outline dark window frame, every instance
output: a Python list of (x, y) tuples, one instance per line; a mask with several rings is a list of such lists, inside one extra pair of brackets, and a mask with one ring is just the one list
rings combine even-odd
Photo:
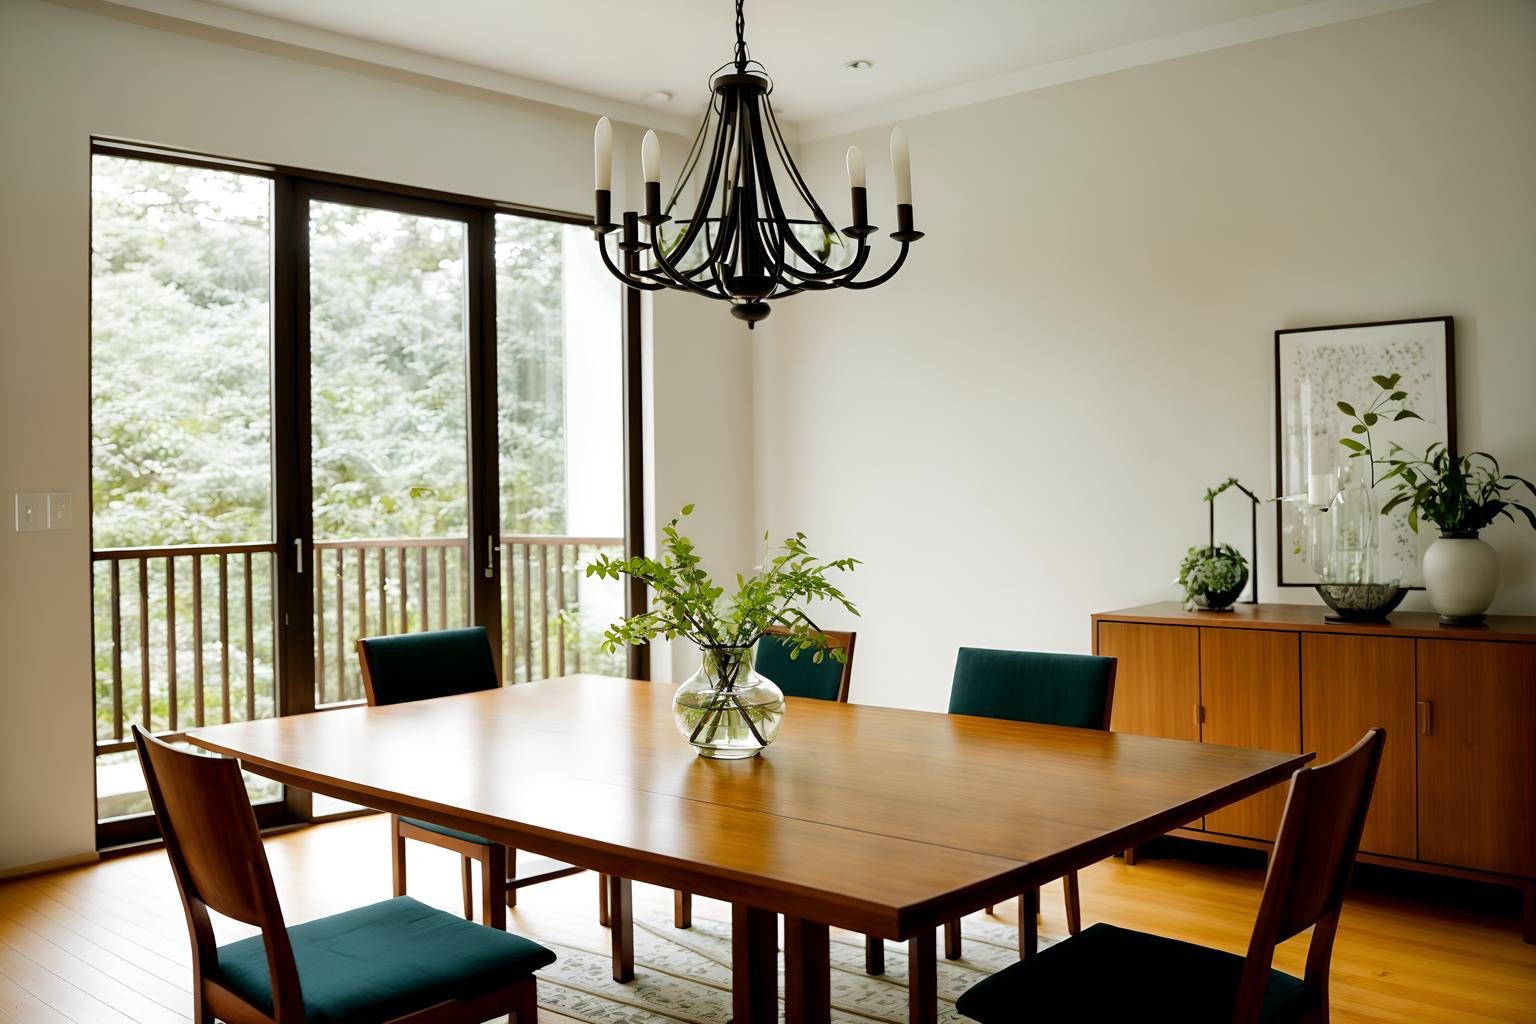
[[(272, 467), (273, 535), (277, 547), (274, 595), (277, 644), (277, 716), (314, 712), (314, 681), (311, 501), (308, 252), (310, 199), (333, 201), (459, 221), (466, 225), (467, 320), (467, 450), (472, 620), (490, 630), (499, 662), (501, 613), (497, 546), (475, 542), (499, 534), (496, 362), (495, 217), (501, 213), (571, 225), (589, 226), (589, 216), (341, 174), (226, 157), (93, 135), (88, 154), (184, 165), (264, 177), (272, 182)], [(625, 549), (630, 556), (643, 551), (642, 309), (639, 292), (625, 288), (621, 305), (622, 400)], [(285, 786), (283, 800), (256, 805), (257, 821), (265, 828), (284, 827), (347, 815), (314, 816), (310, 793)], [(98, 850), (159, 841), (152, 814), (142, 814), (96, 822)], [(628, 673), (635, 678), (650, 678), (649, 648), (632, 646), (628, 653)], [(645, 606), (645, 588), (633, 580), (625, 589), (628, 615)], [(303, 544), (304, 572), (299, 572), (296, 551)]]

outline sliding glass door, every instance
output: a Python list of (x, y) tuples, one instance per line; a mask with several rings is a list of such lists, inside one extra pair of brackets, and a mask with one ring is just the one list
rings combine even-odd
[(468, 447), (467, 225), (463, 221), (361, 205), (367, 196), (351, 196), (352, 204), (311, 198), (308, 203), (311, 513), (313, 548), (315, 704), (320, 706), (364, 697), (354, 647), (357, 637), (463, 626), (471, 622)]
[[(195, 726), (336, 708), (363, 700), (354, 642), (364, 636), (484, 625), (506, 684), (580, 671), (622, 674), (635, 668), (599, 649), (602, 628), (636, 599), (611, 582), (587, 580), (582, 568), (597, 551), (624, 552), (639, 456), (629, 448), (637, 400), (635, 310), (597, 263), (588, 233), (571, 219), (515, 214), (481, 202), (270, 169), (98, 143), (93, 184), (92, 502), (99, 846), (154, 834), (127, 731), (132, 723), (173, 739)], [(310, 818), (342, 808), (253, 778), (250, 785), (264, 823)]]

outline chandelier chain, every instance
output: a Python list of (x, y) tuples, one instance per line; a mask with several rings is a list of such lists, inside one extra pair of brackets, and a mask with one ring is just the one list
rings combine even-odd
[(736, 0), (736, 13), (735, 26), (736, 34), (735, 61), (739, 73), (744, 71), (748, 61), (747, 48), (744, 37), (745, 24), (744, 19), (744, 0)]

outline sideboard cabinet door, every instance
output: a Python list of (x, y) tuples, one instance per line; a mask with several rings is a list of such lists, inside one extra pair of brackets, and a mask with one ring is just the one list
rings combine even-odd
[(1318, 765), (1347, 752), (1370, 728), (1385, 728), (1386, 742), (1361, 843), (1362, 851), (1413, 860), (1417, 855), (1415, 697), (1415, 644), (1414, 639), (1309, 633), (1302, 636), (1302, 735), (1304, 749), (1315, 752)]
[(1118, 659), (1116, 674), (1111, 727), (1113, 731), (1198, 741), (1199, 667), (1198, 630), (1190, 627), (1111, 622), (1098, 623), (1096, 651), (1099, 655)]
[[(1204, 712), (1202, 737), (1205, 742), (1290, 753), (1301, 753), (1299, 634), (1279, 631), (1226, 628), (1200, 628), (1200, 681)], [(1275, 839), (1289, 786), (1287, 782), (1205, 816), (1205, 828), (1209, 831), (1268, 841)]]
[(1536, 645), (1477, 641), (1418, 640), (1419, 857), (1424, 861), (1530, 877), (1536, 876)]

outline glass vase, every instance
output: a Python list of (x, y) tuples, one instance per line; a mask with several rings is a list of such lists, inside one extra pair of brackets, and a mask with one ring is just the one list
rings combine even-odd
[(783, 694), (772, 681), (753, 670), (754, 649), (750, 647), (701, 648), (702, 666), (678, 689), (673, 702), (673, 718), (678, 730), (700, 756), (722, 759), (741, 759), (755, 756), (776, 739), (786, 710)]
[(1374, 495), (1359, 460), (1350, 460), (1346, 465), (1339, 488), (1327, 513), (1331, 527), (1331, 543), (1327, 558), (1324, 580), (1331, 583), (1364, 584), (1378, 582), (1379, 559), (1378, 510)]

